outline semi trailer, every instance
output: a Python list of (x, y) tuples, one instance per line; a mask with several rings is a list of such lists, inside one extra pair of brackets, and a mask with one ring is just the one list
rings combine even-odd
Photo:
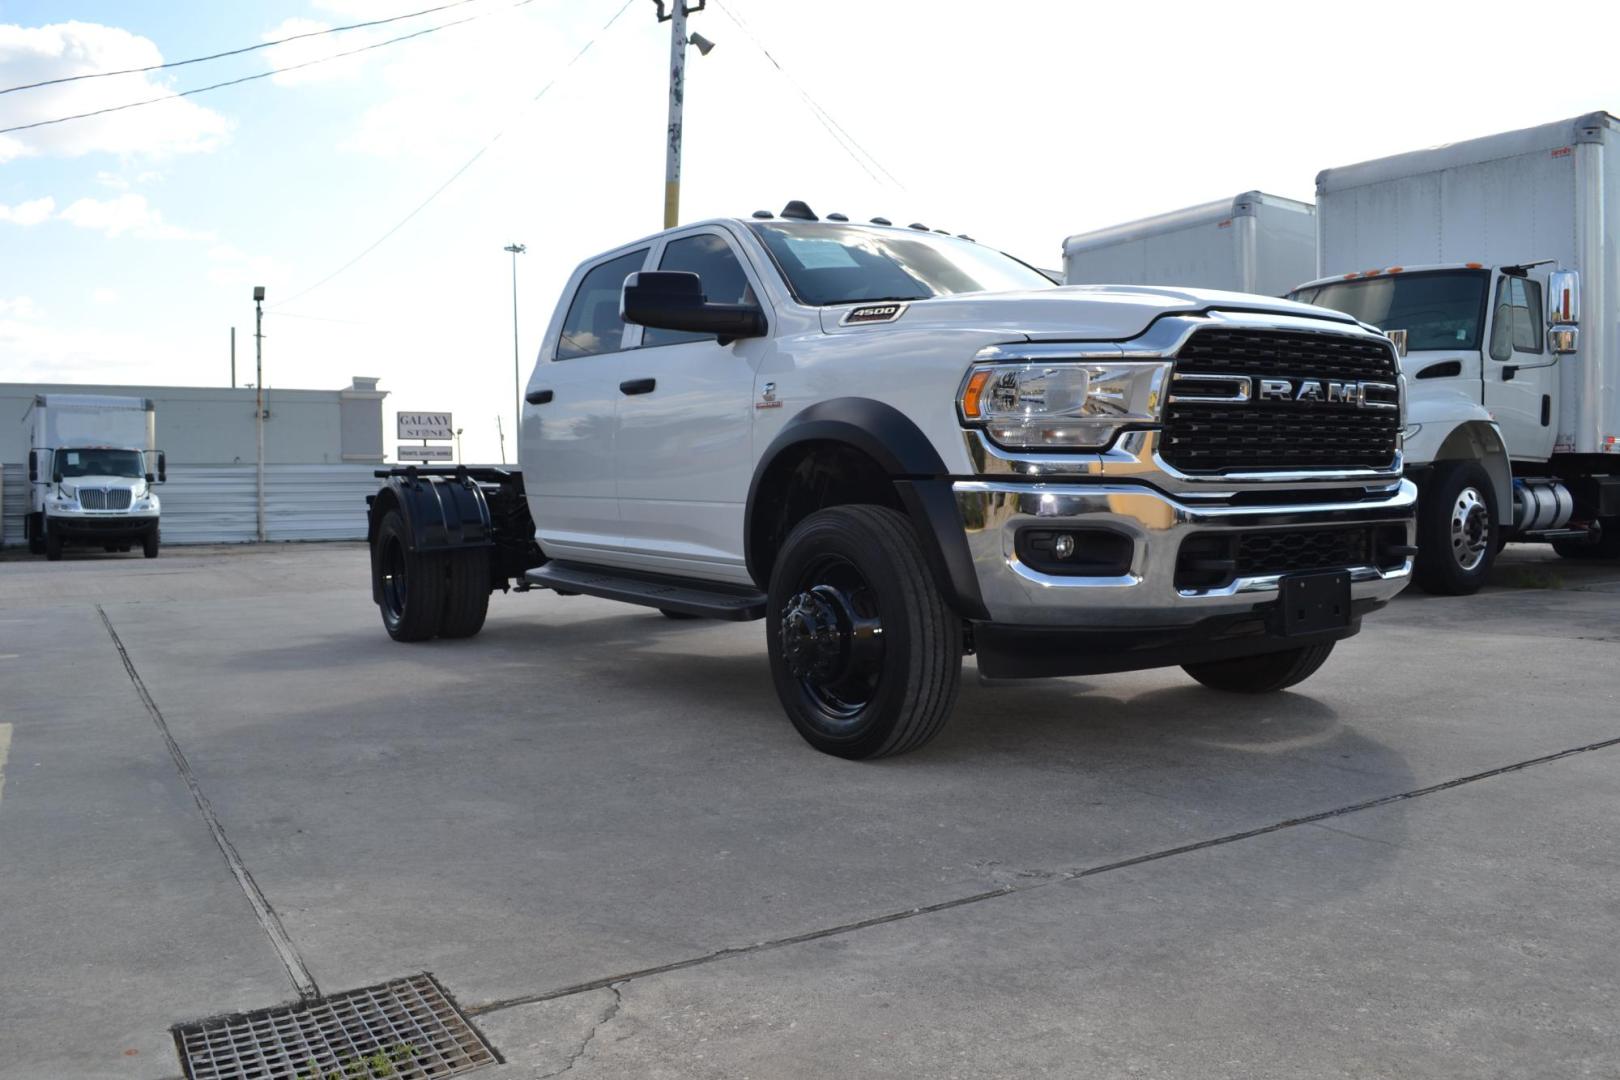
[(1318, 277), (1289, 293), (1292, 298), (1341, 311), (1384, 329), (1397, 340), (1410, 389), (1405, 444), (1408, 473), (1420, 486), (1418, 583), (1436, 591), (1467, 592), (1479, 587), (1503, 541), (1543, 542), (1567, 558), (1620, 558), (1620, 147), (1616, 117), (1599, 113), (1324, 171), (1317, 176)]

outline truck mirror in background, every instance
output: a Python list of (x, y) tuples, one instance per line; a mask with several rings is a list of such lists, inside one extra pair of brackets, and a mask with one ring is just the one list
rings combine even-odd
[(642, 271), (627, 276), (621, 295), (620, 315), (625, 321), (652, 328), (715, 334), (722, 345), (736, 339), (760, 336), (767, 332), (764, 312), (756, 305), (707, 303), (699, 275), (690, 272)]
[(1575, 353), (1578, 349), (1579, 329), (1572, 326), (1550, 326), (1547, 331), (1549, 352), (1555, 355), (1567, 355)]
[(1404, 329), (1393, 329), (1384, 331), (1385, 335), (1393, 342), (1400, 357), (1406, 357), (1408, 353), (1408, 331)]
[(1580, 322), (1580, 274), (1576, 271), (1559, 270), (1548, 274), (1549, 305), (1548, 322), (1550, 326), (1573, 326)]
[(30, 450), (28, 458), (28, 477), (30, 483), (37, 483), (39, 470), (38, 467), (38, 450)]
[(157, 453), (157, 483), (166, 483), (166, 454), (161, 451)]

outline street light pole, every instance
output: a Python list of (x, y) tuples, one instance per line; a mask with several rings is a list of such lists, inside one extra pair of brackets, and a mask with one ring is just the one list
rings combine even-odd
[(264, 286), (255, 286), (253, 292), (256, 308), (255, 346), (256, 350), (256, 410), (255, 414), (257, 451), (256, 466), (257, 540), (262, 543), (267, 539), (265, 518), (264, 465), (264, 396), (262, 366), (262, 319), (265, 290)]
[(514, 351), (514, 403), (516, 424), (515, 433), (520, 432), (522, 403), (518, 322), (518, 305), (516, 271), (516, 262), (517, 256), (526, 252), (526, 245), (514, 242), (502, 249), (512, 254), (513, 335)]
[(656, 0), (659, 21), (671, 22), (671, 39), (664, 217), (664, 228), (674, 228), (678, 223), (680, 194), (681, 152), (683, 125), (684, 73), (686, 46), (690, 43), (697, 46), (704, 56), (713, 48), (713, 43), (695, 34), (689, 38), (686, 27), (687, 16), (705, 9), (706, 0), (698, 0), (694, 6), (688, 7), (687, 0), (672, 0), (669, 13), (665, 13), (665, 0)]

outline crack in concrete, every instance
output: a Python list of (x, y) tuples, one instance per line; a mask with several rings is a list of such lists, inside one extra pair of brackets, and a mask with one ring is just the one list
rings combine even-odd
[(612, 992), (613, 1000), (593, 1024), (578, 1047), (561, 1068), (540, 1076), (536, 1080), (549, 1080), (572, 1070), (585, 1054), (600, 1029), (617, 1017), (623, 1005), (623, 998), (618, 984), (610, 984), (604, 988)]
[(661, 975), (732, 958), (843, 935), (1051, 886), (1196, 852), (1380, 807), (1425, 797), (1465, 785), (1551, 763), (1572, 756), (1620, 746), (1619, 736), (1397, 793), (1204, 840), (1090, 867), (1050, 871), (1026, 871), (1047, 875), (925, 906), (916, 907), (785, 937), (738, 946), (730, 946), (691, 957), (532, 994), (503, 999), (464, 1009), (466, 1015), (477, 1016), (607, 988), (619, 995), (618, 987), (648, 976)]

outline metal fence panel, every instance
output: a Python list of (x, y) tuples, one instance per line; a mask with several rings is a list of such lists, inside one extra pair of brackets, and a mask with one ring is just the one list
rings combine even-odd
[[(366, 529), (365, 497), (376, 492), (380, 483), (371, 475), (376, 465), (266, 465), (266, 532), (271, 541), (364, 540)], [(253, 542), (257, 536), (255, 467), (238, 465), (222, 466), (176, 465), (169, 470), (167, 483), (158, 488), (163, 507), (161, 528), (164, 544), (233, 543)], [(25, 465), (6, 464), (0, 484), (3, 495), (3, 521), (0, 525), (0, 543), (23, 544), (23, 522), (29, 499)]]

